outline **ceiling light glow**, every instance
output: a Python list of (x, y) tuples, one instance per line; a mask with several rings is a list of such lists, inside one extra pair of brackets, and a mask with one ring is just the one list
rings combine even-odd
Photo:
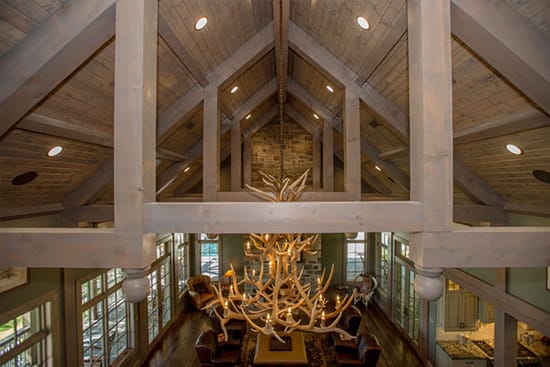
[(319, 118), (319, 116), (315, 113), (314, 112), (313, 117), (318, 120)]
[(329, 85), (327, 85), (326, 88), (330, 93), (333, 93), (334, 91), (334, 89)]
[(208, 21), (207, 17), (205, 17), (203, 16), (196, 21), (194, 26), (195, 30), (201, 30), (206, 26)]
[(245, 120), (247, 120), (251, 118), (251, 114), (247, 114), (249, 115), (246, 115)]
[(187, 167), (184, 169), (184, 173), (188, 172), (190, 169), (189, 165), (188, 167)]
[(47, 153), (49, 157), (53, 157), (56, 156), (62, 152), (63, 148), (60, 146), (54, 146), (56, 147), (52, 147)]
[(507, 150), (511, 153), (515, 155), (521, 155), (523, 152), (523, 150), (519, 147), (517, 145), (511, 144), (507, 144), (506, 147)]
[(381, 171), (382, 169), (377, 165), (374, 166), (376, 170)]
[(231, 94), (233, 94), (237, 92), (239, 88), (238, 86), (234, 86), (230, 91)]
[(364, 17), (360, 16), (357, 18), (357, 22), (360, 27), (366, 30), (369, 29), (370, 26), (368, 22)]

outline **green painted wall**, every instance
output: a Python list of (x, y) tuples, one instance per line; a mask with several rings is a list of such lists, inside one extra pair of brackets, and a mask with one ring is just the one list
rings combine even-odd
[(531, 304), (538, 307), (547, 312), (550, 312), (550, 291), (546, 289), (547, 268), (509, 268), (507, 271), (507, 290), (510, 294), (522, 299)]
[(494, 268), (464, 268), (463, 270), (468, 273), (481, 280), (489, 284), (494, 286), (496, 281), (496, 272)]
[(344, 235), (340, 233), (335, 234), (321, 234), (321, 240), (322, 250), (321, 257), (322, 265), (329, 271), (333, 263), (334, 265), (334, 276), (333, 274), (332, 284), (340, 284), (345, 283), (345, 280), (343, 272), (343, 251)]
[(232, 264), (237, 273), (241, 275), (243, 274), (244, 256), (243, 250), (243, 246), (245, 235), (241, 234), (223, 234), (222, 237), (222, 259), (221, 264), (222, 268), (220, 272), (222, 275), (230, 268), (230, 264)]

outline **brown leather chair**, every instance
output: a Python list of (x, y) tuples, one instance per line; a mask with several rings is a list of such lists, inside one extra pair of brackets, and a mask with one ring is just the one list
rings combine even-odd
[(215, 339), (216, 337), (212, 330), (208, 330), (201, 333), (198, 337), (195, 344), (195, 348), (201, 367), (233, 367), (239, 363), (240, 349), (230, 348), (232, 347), (226, 347), (219, 345)]
[[(356, 336), (361, 322), (362, 316), (360, 310), (356, 306), (350, 305), (343, 313), (338, 324), (338, 327), (348, 332), (352, 336)], [(341, 348), (345, 348), (349, 347), (356, 348), (358, 343), (358, 339), (354, 339), (348, 340), (344, 339), (337, 333), (332, 333), (332, 339), (334, 346), (335, 350)]]
[(215, 291), (210, 284), (210, 277), (206, 275), (191, 276), (187, 281), (187, 285), (191, 301), (195, 308), (200, 310), (216, 297)]
[[(226, 323), (225, 326), (227, 330), (229, 339), (226, 343), (238, 345), (239, 349), (241, 346), (241, 344), (247, 330), (247, 325), (245, 320), (238, 320), (234, 319)], [(223, 332), (220, 321), (213, 309), (209, 312), (209, 318), (213, 331), (215, 335), (219, 334)], [(216, 310), (218, 314), (223, 315), (223, 308), (219, 306)]]
[(335, 349), (335, 359), (338, 367), (362, 366), (375, 367), (381, 354), (381, 349), (375, 336), (365, 332), (358, 333), (358, 343), (357, 348), (342, 348), (338, 350)]

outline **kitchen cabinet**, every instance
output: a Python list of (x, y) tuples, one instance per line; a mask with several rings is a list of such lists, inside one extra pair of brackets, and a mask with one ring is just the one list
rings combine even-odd
[(493, 304), (488, 303), (481, 299), (479, 299), (478, 303), (478, 307), (479, 317), (480, 321), (484, 323), (490, 323), (495, 322), (495, 308)]
[(478, 298), (473, 294), (448, 280), (445, 295), (445, 310), (444, 327), (445, 331), (461, 331), (478, 330), (478, 325), (477, 321), (478, 315)]
[(440, 345), (437, 345), (436, 350), (436, 362), (435, 367), (486, 367), (487, 363), (486, 359), (480, 358), (464, 358), (464, 356), (460, 357), (461, 358), (452, 357), (444, 350), (442, 349)]

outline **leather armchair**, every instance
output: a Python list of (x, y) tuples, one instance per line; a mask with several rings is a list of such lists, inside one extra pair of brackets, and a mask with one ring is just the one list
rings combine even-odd
[[(229, 320), (225, 325), (228, 335), (229, 340), (225, 342), (230, 345), (234, 345), (240, 348), (245, 334), (247, 330), (247, 326), (246, 321), (242, 320)], [(213, 331), (215, 335), (223, 333), (223, 330), (219, 319), (213, 309), (209, 312), (209, 318)], [(218, 314), (223, 315), (223, 308), (219, 306), (216, 310)]]
[(336, 366), (341, 367), (360, 366), (375, 367), (378, 361), (381, 351), (378, 341), (373, 335), (362, 331), (358, 336), (358, 343), (357, 348), (343, 348), (336, 350), (335, 348), (335, 354)]
[[(352, 305), (346, 309), (342, 315), (338, 324), (338, 327), (348, 332), (352, 336), (356, 336), (361, 323), (362, 317), (360, 310), (355, 306)], [(350, 347), (354, 349), (356, 348), (358, 343), (358, 339), (354, 339), (348, 340), (344, 339), (337, 333), (332, 333), (332, 339), (334, 346), (335, 350), (341, 348), (348, 348)]]
[(200, 310), (216, 297), (215, 291), (210, 284), (210, 277), (206, 275), (191, 276), (187, 281), (187, 285), (191, 302), (196, 309)]
[(215, 338), (215, 335), (212, 330), (208, 330), (201, 333), (198, 337), (195, 344), (195, 348), (201, 367), (233, 367), (239, 363), (240, 351), (239, 349), (231, 348), (227, 348), (217, 345)]

